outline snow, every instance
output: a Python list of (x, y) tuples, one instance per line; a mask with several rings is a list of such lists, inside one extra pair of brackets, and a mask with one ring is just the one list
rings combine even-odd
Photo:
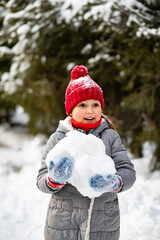
[[(36, 176), (40, 163), (43, 147), (41, 143), (43, 140), (42, 136), (33, 137), (17, 131), (9, 129), (6, 127), (0, 127), (0, 172), (1, 176), (0, 181), (0, 197), (1, 201), (0, 222), (0, 240), (6, 240), (10, 239), (15, 240), (20, 239), (27, 240), (44, 239), (43, 234), (43, 230), (48, 201), (50, 196), (39, 191), (36, 186)], [(160, 182), (160, 172), (157, 171), (151, 174), (148, 170), (151, 154), (144, 154), (143, 159), (133, 159), (137, 173), (137, 180), (134, 186), (128, 191), (119, 194), (121, 214), (121, 240), (156, 240), (160, 239), (160, 192), (159, 188)], [(23, 10), (12, 13), (10, 8), (16, 4), (16, 0), (9, 0), (6, 4), (5, 9), (0, 6), (0, 13), (4, 18), (3, 26), (7, 30), (8, 38), (8, 42), (11, 46), (18, 32), (19, 41), (11, 49), (3, 45), (3, 40), (1, 40), (0, 57), (15, 54), (10, 70), (1, 74), (1, 86), (6, 93), (11, 94), (15, 92), (17, 87), (22, 84), (22, 80), (17, 78), (17, 74), (24, 71), (30, 67), (30, 59), (24, 55), (24, 50), (27, 49), (31, 52), (37, 49), (37, 40), (39, 37), (39, 32), (48, 21), (47, 17), (40, 12), (41, 1), (37, 0), (30, 4)], [(106, 22), (118, 23), (120, 18), (119, 9), (119, 5), (125, 11), (131, 13), (127, 24), (130, 25), (133, 21), (139, 24), (139, 29), (137, 33), (137, 37), (146, 36), (150, 34), (160, 36), (160, 28), (150, 28), (144, 25), (143, 19), (145, 18), (152, 23), (152, 15), (147, 14), (147, 10), (143, 4), (135, 0), (108, 0), (108, 2), (104, 1), (99, 7), (93, 5), (90, 10), (83, 16), (87, 19), (90, 15), (94, 18), (102, 17)], [(62, 16), (58, 20), (64, 19), (68, 22), (89, 3), (94, 3), (94, 0), (85, 0), (81, 1), (77, 0), (50, 0), (53, 5), (64, 3), (60, 11)], [(90, 65), (103, 56), (109, 62), (111, 57), (107, 54), (101, 56), (100, 54), (90, 60)], [(33, 34), (31, 39), (26, 40), (26, 35), (29, 31)], [(81, 52), (90, 50), (91, 46), (87, 45)], [(111, 12), (112, 6), (117, 6), (117, 11)], [(70, 63), (67, 69), (71, 69), (76, 63)], [(22, 20), (28, 18), (26, 25)], [(145, 149), (149, 149), (150, 145), (145, 145)], [(44, 57), (41, 62), (46, 62)], [(33, 89), (28, 90), (31, 94)], [(136, 7), (134, 12), (133, 6)], [(103, 27), (100, 24), (99, 28)], [(3, 36), (3, 31), (0, 35)], [(12, 23), (14, 19), (15, 24)]]
[[(1, 177), (0, 180), (0, 189), (1, 187), (0, 196), (1, 201), (0, 222), (0, 239), (2, 240), (13, 239), (11, 240), (23, 239), (28, 240), (43, 239), (43, 232), (44, 218), (47, 206), (49, 195), (42, 194), (36, 187), (36, 178), (37, 170), (39, 166), (39, 160), (41, 156), (42, 150), (42, 146), (40, 146), (40, 142), (42, 141), (42, 137), (38, 136), (34, 138), (30, 136), (24, 136), (24, 134), (16, 133), (9, 130), (2, 129), (0, 136), (1, 143), (6, 146), (0, 148), (0, 161), (1, 165), (0, 172)], [(10, 135), (8, 139), (10, 139), (10, 146), (11, 146), (11, 140), (15, 144), (11, 147), (7, 147), (8, 142), (5, 137), (10, 131)], [(19, 138), (16, 136), (19, 135)]]
[[(147, 19), (148, 21), (152, 21), (152, 17), (149, 13), (148, 9), (144, 4), (139, 1), (135, 0), (113, 0), (103, 1), (100, 3), (95, 3), (95, 1), (91, 0), (84, 0), (80, 1), (76, 0), (61, 0), (57, 1), (49, 0), (53, 6), (57, 6), (58, 3), (61, 16), (58, 20), (60, 22), (64, 19), (68, 24), (75, 17), (77, 13), (81, 13), (83, 10), (87, 5), (87, 3), (90, 7), (88, 11), (83, 15), (84, 19), (87, 19), (91, 17), (95, 20), (99, 19), (103, 19), (103, 21), (109, 23), (107, 24), (114, 23), (118, 24), (121, 18), (120, 13), (120, 11), (128, 13), (126, 14), (130, 13), (129, 16), (128, 25), (132, 23), (133, 22), (135, 22), (139, 24), (143, 24), (143, 19)], [(75, 25), (78, 25), (78, 22), (76, 20)]]
[(21, 25), (17, 30), (18, 35), (24, 35), (25, 36), (30, 30), (30, 28), (28, 24), (23, 24), (25, 25)]
[(134, 186), (129, 190), (120, 194), (119, 194), (121, 214), (121, 240), (130, 240), (134, 239), (141, 240), (160, 240), (160, 227), (159, 223), (160, 217), (160, 192), (159, 188), (160, 180), (160, 171), (157, 171), (151, 174), (148, 172), (149, 162), (150, 162), (148, 157), (145, 157), (141, 159), (134, 160), (134, 163), (137, 174), (137, 180)]
[(30, 118), (29, 115), (30, 114), (25, 113), (24, 108), (22, 106), (18, 105), (17, 105), (15, 110), (11, 119), (12, 122), (22, 124), (20, 125), (24, 125), (28, 123)]
[(87, 12), (84, 16), (84, 19), (87, 19), (92, 16), (94, 19), (95, 20), (99, 19), (100, 18), (98, 17), (103, 18), (104, 21), (107, 22), (108, 22), (112, 13), (112, 8), (114, 4), (114, 2), (110, 2), (108, 1), (107, 3), (99, 5), (99, 6), (96, 5), (91, 8), (91, 11)]
[[(10, 94), (12, 94), (16, 91), (16, 87), (19, 86), (23, 85), (22, 84), (22, 80), (20, 79), (15, 79), (15, 81), (11, 81), (14, 79), (12, 79), (13, 75), (11, 76), (11, 74), (9, 73), (5, 72), (1, 75), (1, 79), (0, 88), (4, 90), (4, 92), (6, 92)], [(13, 73), (14, 72), (16, 74), (15, 68), (14, 70), (15, 65), (12, 65), (12, 70), (14, 69)], [(11, 78), (10, 80), (10, 75), (11, 77)]]
[(160, 36), (160, 27), (156, 28), (157, 29), (153, 28), (147, 28), (146, 26), (143, 26), (139, 27), (139, 28), (136, 34), (137, 37), (141, 37), (144, 36), (149, 38), (149, 35), (156, 36)]
[(101, 139), (98, 138), (91, 134), (86, 135), (75, 130), (67, 133), (67, 137), (63, 138), (48, 154), (46, 158), (47, 165), (49, 166), (50, 161), (54, 161), (55, 164), (59, 162), (62, 157), (67, 157), (73, 161), (73, 166), (72, 175), (68, 182), (75, 186), (80, 193), (85, 196), (92, 198), (100, 196), (103, 192), (97, 192), (92, 189), (89, 184), (89, 180), (97, 174), (104, 176), (111, 174), (116, 172), (114, 162), (110, 157), (106, 155), (105, 150), (105, 146)]
[[(155, 18), (153, 12), (148, 9), (144, 4), (136, 0), (111, 0), (99, 2), (92, 0), (48, 0), (53, 6), (50, 10), (44, 11), (41, 5), (42, 4), (40, 0), (36, 0), (26, 6), (23, 10), (21, 9), (16, 12), (12, 10), (12, 7), (16, 8), (17, 5), (16, 0), (9, 0), (4, 7), (0, 7), (0, 13), (3, 17), (3, 26), (0, 32), (1, 39), (0, 40), (0, 58), (5, 58), (12, 57), (11, 66), (8, 71), (1, 74), (2, 81), (0, 84), (4, 91), (5, 95), (11, 95), (15, 93), (18, 87), (22, 85), (28, 70), (30, 67), (34, 55), (35, 57), (40, 46), (39, 47), (40, 32), (44, 30), (50, 32), (54, 27), (51, 16), (56, 12), (58, 13), (57, 23), (60, 24), (65, 21), (67, 23), (71, 23), (76, 27), (80, 25), (84, 19), (93, 18), (93, 20), (102, 19), (101, 24), (97, 27), (97, 31), (102, 31), (106, 23), (112, 27), (114, 31), (120, 31), (119, 27), (116, 28), (122, 20), (123, 13), (125, 13), (128, 18), (126, 25), (129, 26), (134, 22), (138, 24), (139, 28), (136, 34), (137, 37), (141, 37), (160, 36), (160, 28), (157, 26), (150, 26)], [(89, 59), (88, 64), (93, 65), (100, 59), (104, 59), (108, 62), (114, 60), (111, 56), (102, 51), (104, 53), (99, 53), (93, 58)], [(82, 54), (86, 54), (90, 52), (93, 46), (89, 43), (82, 50)], [(7, 43), (3, 35), (7, 35)], [(42, 58), (42, 63), (45, 63), (45, 58)], [(38, 60), (41, 56), (37, 55)], [(9, 48), (8, 49), (8, 45), (13, 47)], [(146, 24), (146, 19), (149, 24)], [(95, 41), (96, 45), (99, 43)], [(2, 45), (6, 44), (6, 46)]]
[(11, 49), (5, 46), (1, 46), (0, 49), (0, 58), (2, 58), (6, 55), (12, 55), (13, 53)]
[[(37, 0), (32, 3), (27, 5), (25, 9), (16, 12), (12, 12), (11, 7), (15, 4), (15, 0), (11, 0), (5, 5), (6, 13), (4, 17), (3, 25), (7, 32), (8, 39), (8, 43), (12, 45), (14, 41), (14, 46), (10, 49), (4, 46), (0, 48), (0, 57), (7, 55), (5, 54), (10, 54), (14, 55), (11, 66), (9, 72), (5, 72), (1, 75), (3, 82), (2, 80), (1, 86), (6, 94), (10, 95), (14, 93), (17, 89), (17, 87), (21, 86), (24, 80), (22, 76), (24, 76), (26, 71), (30, 68), (32, 55), (31, 57), (28, 52), (34, 52), (37, 47), (37, 40), (39, 37), (39, 33), (40, 29), (44, 26), (44, 22), (42, 20), (42, 12), (39, 13), (39, 9), (41, 6), (41, 1)], [(15, 37), (18, 37), (18, 40), (15, 44)], [(31, 22), (34, 18), (35, 22)], [(27, 34), (31, 32), (31, 36)], [(24, 19), (27, 19), (27, 21), (24, 22)], [(38, 23), (36, 22), (39, 17)], [(4, 34), (2, 30), (2, 35)], [(29, 54), (26, 54), (26, 50), (27, 52)], [(14, 24), (11, 23), (14, 21)], [(30, 11), (34, 11), (33, 13)], [(41, 14), (41, 19), (40, 17)], [(6, 78), (7, 75), (7, 80)]]
[(92, 48), (92, 44), (88, 43), (81, 51), (82, 54), (89, 54), (91, 52)]
[[(36, 240), (34, 239), (44, 240), (43, 231), (48, 203), (50, 196), (51, 195), (40, 192), (36, 186), (36, 180), (37, 172), (40, 166), (40, 161), (44, 147), (41, 143), (44, 141), (43, 137), (39, 135), (34, 137), (16, 132), (10, 129), (6, 130), (2, 125), (1, 127), (0, 140), (0, 144), (3, 143), (3, 147), (0, 147), (0, 190), (1, 207), (0, 216), (0, 240), (15, 240), (19, 239), (28, 240)], [(152, 149), (149, 144), (145, 144), (144, 158), (138, 159), (133, 160), (137, 174), (137, 181), (131, 189), (125, 192), (117, 194), (119, 195), (121, 214), (121, 235), (120, 240), (160, 240), (160, 226), (159, 222), (160, 218), (160, 192), (159, 188), (160, 184), (160, 171), (157, 171), (151, 174), (148, 170), (148, 166), (150, 162), (150, 157), (152, 154)], [(8, 130), (10, 133), (8, 140), (10, 139), (10, 146), (6, 146), (8, 142), (6, 136)], [(12, 146), (11, 142), (14, 143)]]

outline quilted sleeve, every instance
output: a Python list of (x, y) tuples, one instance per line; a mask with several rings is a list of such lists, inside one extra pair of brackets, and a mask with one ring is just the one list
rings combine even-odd
[(117, 172), (116, 174), (120, 176), (122, 178), (123, 184), (121, 191), (124, 191), (130, 188), (134, 183), (136, 179), (136, 172), (135, 172), (133, 163), (132, 163), (127, 154), (127, 152), (124, 146), (121, 141), (121, 139), (117, 132), (113, 131), (112, 130), (112, 134), (113, 140), (111, 146), (111, 156), (115, 163), (115, 165)]
[(37, 177), (37, 186), (40, 190), (41, 191), (47, 193), (55, 193), (60, 191), (62, 189), (60, 188), (53, 187), (49, 184), (48, 183), (48, 169), (45, 160), (48, 153), (57, 143), (60, 140), (66, 135), (61, 132), (54, 132), (56, 133), (52, 134), (48, 141), (46, 145), (45, 150), (42, 157), (40, 169), (39, 169)]

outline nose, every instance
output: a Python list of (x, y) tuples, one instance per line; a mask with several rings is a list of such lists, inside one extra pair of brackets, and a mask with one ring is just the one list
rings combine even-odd
[(87, 109), (87, 113), (92, 113), (93, 111), (92, 107), (88, 107)]

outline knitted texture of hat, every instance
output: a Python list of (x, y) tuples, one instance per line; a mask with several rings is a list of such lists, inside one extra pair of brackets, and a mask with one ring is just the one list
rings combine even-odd
[(88, 74), (88, 70), (86, 66), (81, 65), (79, 66), (75, 66), (72, 71), (71, 74), (71, 79), (68, 86), (66, 90), (65, 99), (65, 107), (67, 115), (71, 115), (70, 114), (75, 106), (81, 102), (87, 100), (92, 99), (97, 100), (101, 103), (102, 109), (103, 111), (104, 106), (104, 102), (102, 89), (100, 87), (97, 83), (92, 80)]

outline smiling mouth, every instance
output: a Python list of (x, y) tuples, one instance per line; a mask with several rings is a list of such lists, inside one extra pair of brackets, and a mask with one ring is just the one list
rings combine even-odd
[(84, 120), (90, 121), (94, 120), (94, 118), (84, 118)]

